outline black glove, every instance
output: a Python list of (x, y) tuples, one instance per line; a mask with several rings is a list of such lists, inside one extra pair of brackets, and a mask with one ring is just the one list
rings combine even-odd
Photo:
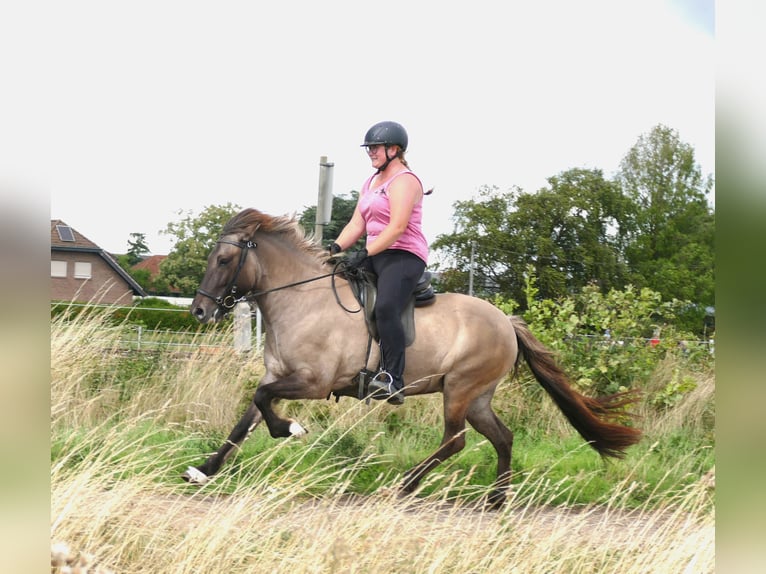
[(361, 249), (361, 250), (350, 252), (345, 260), (346, 266), (351, 269), (355, 269), (359, 267), (364, 261), (368, 256), (367, 249)]
[(335, 255), (343, 250), (342, 249), (336, 242), (333, 242), (329, 247), (328, 249), (331, 255)]

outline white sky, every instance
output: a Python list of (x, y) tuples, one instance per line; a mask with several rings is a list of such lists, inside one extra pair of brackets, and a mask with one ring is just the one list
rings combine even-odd
[(337, 196), (359, 188), (372, 168), (359, 146), (368, 127), (387, 118), (402, 123), (410, 134), (409, 164), (435, 193), (425, 199), (424, 228), (429, 241), (452, 230), (452, 205), (456, 200), (470, 199), (483, 184), (535, 192), (551, 176), (575, 167), (599, 168), (610, 178), (636, 139), (660, 122), (678, 131), (682, 140), (692, 145), (704, 175), (714, 171), (715, 58), (711, 15), (713, 0), (555, 1), (518, 2), (382, 1), (182, 2), (155, 0), (127, 2), (79, 1), (53, 4), (48, 22), (51, 78), (47, 84), (53, 139), (47, 142), (51, 218), (62, 219), (109, 252), (125, 253), (131, 232), (144, 233), (152, 253), (169, 253), (173, 237), (158, 234), (169, 222), (180, 220), (179, 209), (197, 214), (206, 206), (232, 203), (276, 214), (299, 212), (316, 203), (320, 155), (335, 163), (333, 191)]

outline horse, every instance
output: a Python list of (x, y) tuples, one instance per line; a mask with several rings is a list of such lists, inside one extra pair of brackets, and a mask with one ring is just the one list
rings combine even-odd
[[(379, 348), (370, 344), (368, 327), (361, 313), (351, 313), (359, 304), (348, 281), (333, 263), (329, 253), (306, 234), (295, 217), (268, 215), (250, 207), (233, 216), (225, 225), (208, 258), (206, 271), (189, 310), (200, 323), (218, 322), (240, 301), (254, 301), (261, 311), (265, 334), (263, 357), (265, 372), (250, 404), (221, 447), (200, 466), (191, 466), (181, 475), (188, 483), (205, 484), (263, 420), (273, 438), (305, 435), (307, 431), (299, 422), (279, 415), (272, 406), (275, 400), (327, 399), (332, 395), (359, 398), (357, 378), (364, 366), (380, 360)], [(565, 372), (557, 364), (553, 353), (537, 339), (520, 316), (508, 316), (486, 300), (458, 293), (437, 293), (435, 303), (415, 310), (415, 339), (406, 351), (405, 397), (441, 392), (443, 396), (443, 436), (438, 449), (407, 472), (399, 489), (403, 495), (414, 492), (425, 475), (465, 447), (466, 422), (489, 440), (497, 454), (496, 478), (487, 497), (488, 506), (502, 507), (510, 484), (513, 434), (494, 412), (491, 403), (497, 387), (524, 359), (535, 377), (574, 428), (603, 457), (624, 457), (627, 448), (640, 440), (641, 430), (621, 423), (626, 407), (637, 399), (626, 392), (597, 398), (586, 397), (574, 389)]]

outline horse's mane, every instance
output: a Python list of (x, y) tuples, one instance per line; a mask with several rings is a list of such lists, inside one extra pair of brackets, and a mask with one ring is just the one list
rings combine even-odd
[(315, 242), (313, 236), (309, 237), (295, 216), (271, 216), (252, 208), (245, 208), (226, 223), (221, 235), (240, 234), (250, 239), (258, 231), (269, 234), (278, 234), (287, 239), (301, 250), (317, 257), (329, 255), (321, 246)]

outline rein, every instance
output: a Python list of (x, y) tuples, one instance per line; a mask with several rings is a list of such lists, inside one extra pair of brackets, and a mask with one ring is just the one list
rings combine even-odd
[(345, 263), (341, 260), (337, 262), (332, 272), (324, 274), (311, 278), (264, 290), (249, 292), (239, 298), (235, 297), (237, 292), (236, 281), (244, 265), (248, 251), (255, 248), (257, 244), (251, 240), (238, 242), (220, 239), (215, 243), (227, 243), (238, 247), (242, 250), (236, 271), (224, 291), (226, 295), (216, 296), (200, 288), (196, 292), (211, 299), (218, 305), (229, 311), (239, 302), (252, 300), (262, 295), (316, 281), (328, 277), (332, 276), (332, 290), (338, 304), (346, 311), (350, 313), (356, 313), (361, 311), (361, 307), (356, 310), (351, 310), (345, 307), (339, 298), (335, 283), (335, 276), (342, 272), (337, 268)]

